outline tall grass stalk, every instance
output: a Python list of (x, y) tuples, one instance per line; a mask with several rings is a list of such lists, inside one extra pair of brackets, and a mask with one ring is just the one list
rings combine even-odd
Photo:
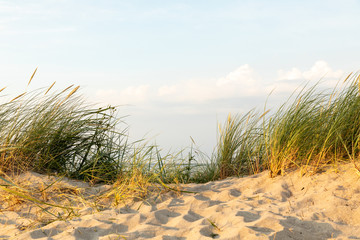
[[(308, 168), (315, 172), (326, 164), (334, 164), (340, 161), (357, 161), (360, 153), (360, 112), (359, 73), (349, 75), (341, 86), (332, 90), (318, 91), (320, 85), (306, 86), (293, 96), (276, 111), (267, 110), (262, 113), (252, 110), (244, 115), (229, 116), (224, 125), (219, 127), (219, 137), (217, 147), (212, 156), (208, 156), (192, 145), (188, 153), (184, 150), (177, 153), (163, 153), (158, 146), (152, 145), (140, 140), (134, 143), (129, 142), (126, 125), (122, 125), (122, 118), (118, 118), (115, 107), (96, 108), (86, 104), (78, 95), (79, 87), (70, 86), (59, 92), (52, 92), (54, 82), (49, 88), (21, 94), (10, 100), (0, 104), (0, 181), (7, 183), (0, 186), (4, 191), (40, 205), (45, 203), (34, 200), (32, 195), (12, 184), (3, 177), (10, 173), (16, 173), (28, 170), (44, 173), (60, 175), (95, 183), (104, 182), (113, 184), (112, 189), (101, 197), (114, 199), (115, 204), (125, 202), (130, 198), (142, 199), (154, 191), (159, 193), (163, 191), (180, 191), (179, 187), (173, 184), (195, 182), (205, 182), (235, 176), (254, 174), (267, 169), (272, 177), (285, 173), (291, 168), (303, 168), (306, 173)], [(71, 212), (71, 208), (54, 205)], [(29, 85), (34, 76), (36, 69), (30, 80)]]
[(261, 118), (257, 116), (253, 110), (241, 117), (239, 116), (231, 117), (230, 114), (224, 127), (219, 126), (219, 134), (220, 138), (218, 142), (217, 159), (220, 166), (219, 169), (219, 176), (221, 179), (235, 175), (240, 175), (244, 173), (251, 174), (255, 173), (260, 170), (258, 165), (263, 146), (257, 142), (261, 139), (260, 122)]
[(291, 101), (284, 104), (272, 115), (265, 113), (261, 115), (252, 111), (242, 116), (229, 117), (226, 123), (220, 130), (216, 159), (220, 170), (219, 177), (223, 178), (234, 175), (251, 174), (263, 169), (269, 169), (271, 177), (285, 173), (287, 169), (310, 166), (313, 171), (319, 170), (323, 165), (340, 161), (348, 161), (359, 157), (360, 119), (359, 73), (349, 75), (342, 84), (336, 88), (319, 91), (319, 85), (305, 86)]
[(45, 95), (38, 91), (23, 94), (10, 101), (0, 105), (0, 170), (4, 172), (30, 169), (40, 172), (63, 174), (70, 177), (90, 180), (97, 177), (91, 169), (97, 169), (98, 175), (108, 180), (107, 174), (116, 175), (118, 170), (114, 166), (113, 161), (118, 160), (123, 153), (119, 151), (125, 138), (125, 132), (116, 132), (117, 120), (114, 114), (116, 109), (109, 107), (96, 109), (84, 104), (80, 97), (74, 96), (79, 87), (74, 87), (58, 93), (49, 94), (47, 90)]
[[(101, 197), (111, 197), (115, 203), (123, 202), (130, 198), (142, 198), (148, 195), (150, 189), (177, 190), (167, 184), (172, 183), (185, 183), (194, 180), (193, 169), (196, 165), (192, 151), (188, 157), (183, 157), (181, 152), (174, 154), (170, 153), (163, 155), (158, 147), (147, 144), (141, 145), (143, 141), (129, 142), (127, 134), (127, 128), (116, 114), (116, 108), (110, 106), (103, 108), (98, 108), (85, 104), (81, 97), (77, 95), (79, 87), (70, 86), (59, 92), (52, 92), (54, 82), (49, 88), (25, 92), (6, 102), (0, 103), (0, 182), (5, 182), (0, 187), (6, 192), (24, 200), (29, 201), (47, 212), (42, 206), (50, 206), (64, 210), (64, 214), (71, 215), (73, 210), (71, 206), (64, 206), (37, 200), (37, 195), (25, 189), (20, 188), (20, 185), (8, 184), (10, 180), (6, 180), (5, 176), (13, 176), (24, 171), (31, 170), (41, 173), (52, 174), (83, 180), (94, 184), (99, 182), (114, 183), (112, 190)], [(28, 83), (30, 84), (35, 72)]]

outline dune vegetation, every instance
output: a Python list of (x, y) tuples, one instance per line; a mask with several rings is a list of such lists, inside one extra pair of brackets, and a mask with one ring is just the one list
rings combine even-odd
[[(357, 169), (355, 159), (358, 159), (360, 151), (360, 114), (359, 73), (353, 73), (339, 83), (338, 88), (319, 91), (318, 85), (307, 86), (295, 92), (291, 98), (276, 110), (262, 111), (252, 110), (245, 114), (230, 116), (224, 124), (219, 126), (219, 139), (212, 155), (208, 156), (193, 146), (176, 153), (163, 152), (159, 146), (151, 145), (144, 139), (134, 142), (129, 142), (127, 127), (123, 118), (118, 116), (118, 108), (110, 106), (99, 108), (86, 103), (82, 97), (78, 95), (78, 87), (71, 86), (59, 92), (53, 90), (54, 84), (47, 88), (24, 93), (0, 104), (0, 190), (41, 207), (49, 203), (38, 198), (48, 186), (36, 191), (27, 191), (21, 184), (14, 181), (17, 174), (28, 171), (85, 181), (95, 185), (99, 183), (111, 184), (112, 188), (97, 199), (108, 198), (115, 204), (119, 204), (131, 198), (145, 199), (153, 191), (181, 191), (179, 183), (201, 183), (236, 176), (252, 175), (269, 169), (270, 178), (299, 167), (304, 175), (321, 171), (322, 167), (329, 164), (335, 166), (345, 161), (352, 161)], [(65, 209), (69, 216), (71, 205), (65, 207), (51, 203), (56, 207)], [(29, 81), (30, 85), (35, 72)]]
[(335, 166), (339, 163), (345, 161), (353, 161), (359, 157), (360, 149), (360, 107), (359, 74), (350, 74), (337, 88), (318, 91), (318, 84), (300, 89), (296, 95), (291, 96), (287, 102), (280, 106), (274, 114), (269, 114), (269, 110), (258, 115), (254, 110), (242, 116), (229, 117), (226, 123), (220, 130), (220, 137), (217, 149), (216, 162), (219, 170), (217, 177), (224, 178), (235, 175), (252, 174), (269, 169), (271, 177), (281, 174), (285, 174), (288, 169), (300, 168), (304, 173), (316, 173), (325, 165), (331, 164)]

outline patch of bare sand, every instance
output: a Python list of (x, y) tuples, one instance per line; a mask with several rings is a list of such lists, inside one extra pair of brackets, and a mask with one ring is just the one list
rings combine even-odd
[[(183, 185), (183, 190), (197, 192), (177, 194), (170, 192), (160, 196), (150, 198), (147, 202), (136, 202), (127, 206), (105, 209), (98, 212), (92, 211), (84, 206), (84, 210), (80, 212), (80, 216), (64, 221), (56, 221), (41, 227), (23, 230), (19, 227), (25, 220), (18, 211), (7, 211), (2, 209), (0, 213), (0, 239), (85, 239), (160, 239), (164, 240), (179, 239), (277, 239), (360, 239), (360, 177), (350, 163), (338, 166), (338, 172), (331, 168), (323, 172), (310, 176), (301, 177), (299, 170), (274, 178), (269, 178), (269, 172), (264, 172), (257, 175), (241, 178), (232, 178), (204, 184), (191, 184)], [(78, 188), (90, 188), (85, 183), (79, 183)], [(77, 185), (74, 181), (67, 180), (67, 184)]]

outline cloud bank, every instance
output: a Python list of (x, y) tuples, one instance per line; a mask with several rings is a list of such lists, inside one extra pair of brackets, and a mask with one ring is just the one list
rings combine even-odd
[(337, 70), (335, 71), (331, 68), (330, 67), (327, 62), (323, 61), (318, 61), (308, 70), (303, 72), (297, 68), (293, 67), (292, 69), (288, 71), (284, 70), (279, 70), (278, 73), (278, 80), (299, 80), (303, 79), (313, 81), (317, 81), (323, 78), (330, 79), (337, 78), (337, 79), (342, 77), (344, 73), (342, 70)]
[(278, 92), (283, 93), (288, 93), (294, 91), (299, 85), (301, 83), (305, 81), (308, 82), (315, 82), (322, 81), (322, 86), (329, 88), (333, 88), (337, 83), (339, 79), (345, 75), (344, 70), (334, 70), (329, 66), (327, 62), (321, 60), (315, 62), (313, 66), (310, 69), (303, 71), (295, 67), (294, 67), (289, 70), (278, 70), (277, 74), (278, 76), (275, 82), (267, 87), (267, 90), (274, 89)]
[(149, 85), (141, 85), (137, 86), (131, 86), (126, 88), (122, 90), (108, 89), (101, 89), (96, 92), (96, 99), (100, 100), (100, 102), (104, 102), (115, 105), (134, 104), (141, 103), (145, 101), (149, 100), (150, 96)]
[(289, 70), (285, 70), (281, 69), (277, 71), (277, 78), (273, 79), (270, 84), (265, 84), (265, 80), (248, 64), (245, 64), (217, 79), (193, 79), (167, 85), (163, 85), (157, 88), (147, 85), (129, 86), (123, 90), (103, 89), (97, 91), (96, 96), (103, 101), (119, 104), (136, 104), (157, 101), (171, 103), (202, 103), (215, 100), (262, 96), (267, 95), (273, 90), (282, 93), (287, 92), (291, 93), (304, 81), (315, 81), (324, 80), (330, 87), (344, 75), (343, 70), (334, 70), (329, 66), (327, 62), (321, 60), (314, 63), (314, 65), (309, 69), (302, 71), (298, 68), (294, 67)]
[(234, 98), (241, 96), (251, 96), (261, 94), (263, 90), (260, 86), (261, 82), (261, 79), (249, 65), (246, 64), (236, 69), (225, 76), (218, 79), (197, 80), (197, 79), (184, 81), (173, 85), (164, 85), (157, 90), (157, 97), (168, 101), (181, 102), (202, 102), (219, 99)]

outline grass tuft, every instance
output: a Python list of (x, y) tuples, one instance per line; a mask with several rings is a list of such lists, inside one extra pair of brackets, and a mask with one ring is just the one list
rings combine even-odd
[[(52, 91), (55, 81), (49, 88), (23, 93), (8, 101), (0, 104), (0, 186), (1, 194), (0, 200), (9, 202), (9, 206), (16, 206), (25, 202), (30, 202), (40, 208), (43, 213), (49, 214), (55, 219), (67, 219), (77, 214), (71, 206), (76, 202), (81, 205), (92, 205), (96, 208), (108, 199), (114, 205), (126, 203), (130, 200), (144, 200), (151, 194), (169, 191), (182, 192), (180, 184), (192, 182), (201, 183), (230, 177), (255, 174), (268, 169), (271, 177), (286, 173), (290, 169), (300, 168), (303, 175), (319, 172), (324, 165), (331, 164), (335, 165), (344, 161), (352, 161), (358, 172), (360, 171), (356, 163), (360, 155), (360, 102), (359, 73), (352, 73), (336, 88), (319, 91), (319, 83), (312, 86), (306, 86), (293, 94), (288, 101), (275, 110), (260, 112), (252, 110), (243, 115), (229, 115), (225, 123), (219, 126), (218, 142), (213, 155), (209, 156), (201, 152), (197, 147), (193, 138), (191, 147), (176, 153), (164, 153), (158, 146), (149, 144), (143, 140), (129, 142), (127, 127), (117, 113), (117, 108), (110, 106), (99, 108), (86, 104), (79, 94), (79, 86), (70, 86), (60, 92)], [(48, 185), (41, 186), (34, 190), (13, 181), (16, 177), (10, 177), (28, 170), (63, 177), (85, 181), (93, 185), (99, 183), (112, 184), (108, 190), (96, 196), (82, 196), (76, 189), (64, 188), (54, 190), (58, 180)], [(53, 196), (54, 191), (59, 193), (59, 199)], [(28, 84), (30, 84), (37, 70), (35, 70)], [(66, 193), (76, 195), (77, 200)], [(61, 210), (56, 212), (48, 208)], [(63, 203), (59, 205), (60, 198)]]
[(339, 161), (354, 161), (355, 158), (359, 158), (360, 148), (360, 117), (359, 74), (349, 74), (342, 85), (332, 90), (328, 89), (318, 91), (318, 84), (302, 88), (296, 96), (284, 104), (272, 115), (268, 116), (268, 111), (260, 115), (251, 111), (242, 116), (229, 117), (224, 127), (220, 128), (220, 136), (217, 148), (217, 161), (219, 168), (219, 175), (221, 179), (229, 176), (251, 174), (268, 169), (272, 177), (285, 173), (288, 168), (304, 168), (308, 165), (312, 172), (317, 172), (322, 166), (330, 163), (333, 164)]

